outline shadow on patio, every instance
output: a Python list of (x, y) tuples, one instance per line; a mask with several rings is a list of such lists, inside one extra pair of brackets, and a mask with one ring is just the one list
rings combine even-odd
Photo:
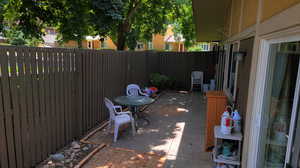
[[(111, 144), (111, 147), (116, 148), (128, 149), (140, 153), (154, 153), (166, 157), (165, 168), (181, 168), (185, 167), (194, 168), (209, 168), (213, 166), (210, 155), (210, 153), (204, 152), (205, 122), (206, 103), (200, 93), (195, 93), (187, 94), (175, 92), (168, 92), (158, 99), (159, 100), (149, 107), (146, 111), (149, 115), (151, 123), (150, 125), (139, 129), (137, 135), (133, 137), (129, 129), (125, 129), (121, 132), (117, 143)], [(101, 153), (108, 152), (104, 150), (95, 155), (85, 166), (85, 168), (94, 167), (106, 167), (98, 161), (105, 159)], [(99, 132), (90, 139), (91, 141), (100, 143), (104, 140), (111, 142), (113, 136), (110, 134), (104, 138), (103, 133)]]

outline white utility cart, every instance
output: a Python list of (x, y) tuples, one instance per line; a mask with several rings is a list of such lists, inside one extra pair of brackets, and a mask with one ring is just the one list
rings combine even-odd
[[(233, 133), (229, 135), (226, 135), (221, 132), (221, 127), (219, 126), (215, 126), (214, 131), (215, 145), (213, 153), (213, 159), (216, 164), (220, 164), (221, 163), (225, 164), (232, 165), (239, 168), (241, 164), (241, 152), (242, 140), (243, 138), (242, 133)], [(223, 140), (227, 140), (236, 141), (238, 149), (237, 147), (236, 151), (237, 151), (236, 155), (236, 159), (232, 160), (227, 159), (219, 158), (218, 157), (220, 153), (218, 152), (218, 148), (222, 145), (223, 141)]]

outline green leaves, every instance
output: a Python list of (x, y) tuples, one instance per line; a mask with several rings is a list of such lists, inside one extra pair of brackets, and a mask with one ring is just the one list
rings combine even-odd
[(120, 0), (91, 0), (91, 7), (92, 13), (90, 22), (91, 22), (94, 27), (95, 31), (98, 34), (105, 37), (112, 28), (116, 29), (116, 23), (117, 23), (123, 19), (122, 10), (123, 2)]
[(34, 39), (39, 40), (44, 34), (44, 29), (48, 27), (55, 27), (59, 33), (59, 41), (64, 42), (71, 40), (76, 40), (79, 44), (79, 48), (82, 41), (86, 35), (91, 35), (110, 36), (118, 46), (118, 49), (125, 49), (127, 45), (129, 48), (133, 49), (138, 41), (145, 42), (151, 40), (153, 34), (159, 33), (163, 34), (169, 24), (175, 25), (175, 32), (179, 34), (183, 34), (187, 45), (193, 43), (195, 37), (192, 11), (191, 0), (1, 0), (0, 5), (0, 32), (5, 32), (5, 30), (13, 30), (22, 33), (23, 39)]
[(184, 39), (185, 39), (185, 46), (186, 48), (190, 47), (194, 44), (196, 43), (196, 35), (195, 24), (193, 18), (192, 0), (176, 0), (178, 8), (174, 16), (174, 29), (175, 33), (180, 34), (182, 34)]
[(57, 29), (60, 34), (59, 39), (60, 42), (66, 42), (72, 40), (78, 41), (78, 45), (79, 49), (81, 46), (81, 42), (87, 34), (88, 36), (92, 30), (90, 23), (90, 5), (89, 1), (83, 0), (65, 0), (63, 6), (63, 10), (59, 11), (60, 16), (57, 16), (56, 24)]

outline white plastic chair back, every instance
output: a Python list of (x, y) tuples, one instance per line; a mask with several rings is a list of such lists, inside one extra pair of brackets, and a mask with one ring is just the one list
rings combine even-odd
[(193, 85), (201, 85), (201, 89), (203, 92), (203, 84), (204, 76), (202, 71), (193, 71), (191, 75), (191, 90), (193, 89)]
[(115, 115), (116, 111), (115, 110), (114, 105), (108, 98), (104, 98), (104, 100), (105, 104), (109, 111), (110, 117), (110, 119), (114, 120), (115, 119)]
[[(203, 82), (203, 72), (199, 71), (194, 71), (192, 72), (192, 76), (193, 82), (194, 84), (202, 84), (200, 82), (204, 83)], [(196, 83), (194, 83), (194, 82), (198, 82)]]
[(141, 90), (139, 86), (135, 84), (131, 84), (127, 86), (126, 92), (127, 96), (139, 96), (139, 95), (141, 92)]

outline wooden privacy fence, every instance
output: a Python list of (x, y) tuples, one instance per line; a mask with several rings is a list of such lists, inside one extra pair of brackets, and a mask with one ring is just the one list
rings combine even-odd
[(179, 84), (184, 88), (189, 88), (190, 74), (192, 70), (202, 70), (207, 73), (208, 78), (213, 78), (213, 72), (209, 69), (215, 66), (215, 58), (218, 53), (210, 52), (197, 53), (145, 52), (126, 52), (89, 50), (44, 48), (14, 47), (4, 47), (0, 46), (0, 168), (25, 168), (33, 166), (71, 141), (85, 134), (91, 129), (108, 118), (108, 114), (104, 106), (103, 101), (103, 97), (113, 98), (119, 95), (123, 95), (126, 85), (130, 83), (136, 83), (144, 86), (148, 83), (150, 74), (156, 72), (176, 77)]

